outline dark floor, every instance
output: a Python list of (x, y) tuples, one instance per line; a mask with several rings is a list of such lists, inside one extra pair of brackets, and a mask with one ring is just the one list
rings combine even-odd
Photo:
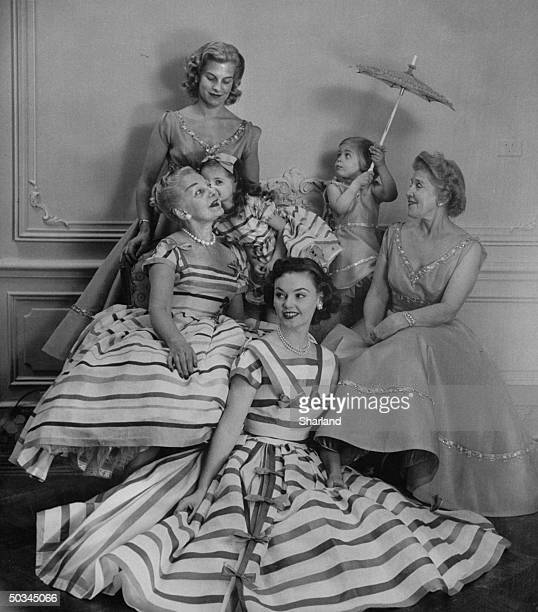
[[(2, 562), (0, 573), (0, 591), (24, 590), (53, 591), (34, 576), (34, 565), (35, 511), (71, 501), (87, 499), (105, 488), (108, 483), (100, 479), (73, 475), (69, 469), (60, 467), (53, 471), (46, 483), (39, 483), (14, 467), (7, 467), (4, 456), (0, 460), (0, 558)], [(498, 531), (512, 542), (512, 547), (504, 553), (498, 565), (487, 574), (464, 588), (460, 593), (452, 597), (437, 593), (428, 595), (416, 605), (406, 609), (414, 612), (469, 611), (486, 612), (538, 611), (538, 514), (525, 517), (492, 519)], [(119, 595), (113, 598), (103, 595), (91, 601), (82, 601), (61, 592), (61, 610), (70, 610), (78, 612), (119, 611), (128, 609)], [(24, 607), (0, 608), (4, 610), (31, 610)]]

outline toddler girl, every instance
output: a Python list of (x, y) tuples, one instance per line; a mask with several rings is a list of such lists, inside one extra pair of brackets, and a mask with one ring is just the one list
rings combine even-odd
[[(357, 137), (348, 137), (340, 143), (335, 164), (335, 178), (328, 183), (325, 192), (326, 212), (325, 217), (329, 218), (343, 250), (334, 261), (330, 269), (330, 274), (336, 288), (340, 291), (342, 302), (340, 316), (342, 324), (349, 325), (362, 318), (362, 306), (370, 284), (380, 246), (376, 233), (379, 206), (380, 202), (396, 200), (397, 194), (396, 184), (386, 165), (384, 148), (365, 138)], [(373, 161), (374, 172), (367, 171)]]
[(268, 193), (261, 192), (257, 195), (248, 195), (243, 191), (236, 158), (228, 154), (219, 154), (204, 158), (199, 171), (219, 195), (225, 214), (214, 224), (214, 231), (227, 242), (240, 245), (245, 248), (251, 264), (251, 289), (245, 297), (250, 303), (259, 304), (263, 302), (263, 285), (266, 276), (272, 267), (272, 263), (281, 257), (303, 257), (314, 259), (325, 271), (341, 250), (336, 235), (322, 218), (298, 205), (277, 206)]

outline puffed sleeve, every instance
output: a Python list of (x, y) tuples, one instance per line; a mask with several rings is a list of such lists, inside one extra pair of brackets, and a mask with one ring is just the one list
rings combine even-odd
[(246, 140), (243, 155), (244, 159), (253, 153), (257, 153), (258, 149), (258, 146), (262, 131), (261, 128), (255, 125), (248, 121), (247, 126), (247, 132), (245, 138)]
[(168, 147), (170, 147), (172, 130), (173, 130), (174, 120), (173, 111), (166, 111), (161, 117), (157, 125), (158, 133), (163, 143)]
[(257, 389), (262, 385), (263, 367), (258, 357), (247, 347), (237, 358), (230, 375), (232, 377), (236, 375), (241, 376), (253, 387)]
[(179, 247), (174, 241), (168, 238), (165, 238), (159, 242), (152, 253), (142, 262), (142, 267), (147, 271), (150, 266), (156, 263), (163, 263), (173, 268), (176, 273), (179, 273), (184, 266), (184, 261)]
[(272, 216), (277, 213), (277, 208), (275, 203), (271, 200), (266, 198), (262, 198), (258, 196), (252, 196), (248, 195), (246, 199), (245, 206), (245, 212), (247, 215), (255, 218), (262, 222), (267, 223)]

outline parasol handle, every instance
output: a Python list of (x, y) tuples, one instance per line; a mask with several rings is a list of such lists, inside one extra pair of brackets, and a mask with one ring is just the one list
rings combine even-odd
[[(406, 88), (401, 87), (399, 93), (398, 97), (395, 103), (388, 121), (386, 125), (378, 145), (383, 146), (388, 133), (398, 108)], [(414, 55), (411, 63), (409, 66), (408, 72), (410, 73), (414, 70), (416, 65), (417, 55)], [(373, 161), (367, 171), (372, 172), (374, 167)]]

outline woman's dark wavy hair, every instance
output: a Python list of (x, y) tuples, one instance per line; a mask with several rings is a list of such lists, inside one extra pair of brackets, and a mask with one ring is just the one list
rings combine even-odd
[(185, 64), (186, 79), (182, 84), (192, 98), (198, 98), (198, 94), (200, 78), (201, 73), (209, 61), (214, 61), (220, 63), (234, 63), (235, 69), (232, 88), (225, 103), (226, 105), (230, 105), (234, 103), (238, 100), (242, 93), (239, 88), (245, 67), (245, 62), (243, 57), (236, 47), (230, 44), (218, 41), (213, 41), (204, 44), (191, 55), (190, 55)]
[(287, 273), (309, 273), (317, 289), (322, 295), (323, 308), (320, 310), (315, 310), (312, 320), (312, 324), (315, 324), (322, 320), (327, 319), (334, 313), (338, 311), (341, 302), (340, 297), (331, 280), (327, 273), (313, 260), (309, 258), (288, 257), (277, 260), (267, 278), (264, 288), (264, 298), (267, 306), (272, 307), (274, 298), (274, 289), (276, 281), (282, 276)]
[(430, 175), (432, 182), (436, 188), (441, 199), (446, 207), (448, 216), (454, 217), (460, 214), (465, 210), (466, 204), (465, 183), (463, 175), (459, 167), (454, 160), (446, 160), (442, 153), (438, 152), (431, 154), (426, 151), (422, 151), (415, 159), (413, 163), (413, 170), (424, 170)]

